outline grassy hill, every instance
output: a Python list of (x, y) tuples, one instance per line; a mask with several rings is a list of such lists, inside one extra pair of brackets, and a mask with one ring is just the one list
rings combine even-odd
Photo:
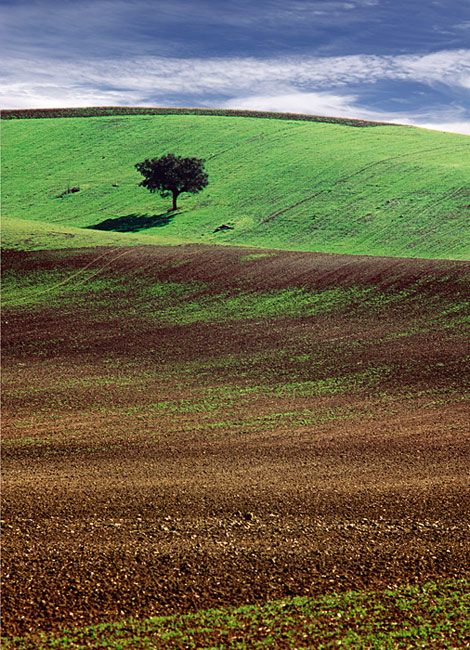
[[(162, 243), (200, 242), (236, 244), (294, 250), (433, 258), (468, 259), (469, 249), (465, 239), (470, 205), (470, 140), (467, 136), (392, 125), (306, 121), (296, 116), (278, 116), (284, 119), (261, 119), (250, 115), (187, 114), (183, 111), (172, 114), (114, 114), (91, 117), (66, 117), (2, 120), (4, 246), (24, 248), (49, 248), (103, 244), (132, 244), (144, 241)], [(178, 154), (205, 158), (210, 184), (200, 195), (181, 195), (178, 214), (168, 214), (169, 201), (138, 187), (141, 177), (134, 168), (136, 162), (172, 151)], [(80, 187), (80, 191), (60, 196), (69, 187)], [(94, 228), (102, 232), (76, 230)]]

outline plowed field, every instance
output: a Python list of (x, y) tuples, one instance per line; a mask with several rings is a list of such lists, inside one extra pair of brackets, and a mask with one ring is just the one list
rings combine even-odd
[(468, 396), (468, 301), (469, 263), (188, 246), (4, 253), (3, 366), (3, 634), (13, 634), (151, 614), (192, 611), (200, 608), (349, 589), (378, 588), (433, 579), (470, 576), (470, 449)]

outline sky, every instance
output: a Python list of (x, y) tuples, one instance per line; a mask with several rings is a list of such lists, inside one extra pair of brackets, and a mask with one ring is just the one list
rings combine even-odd
[(174, 106), (248, 109), (292, 112), (393, 122), (470, 134), (470, 0), (0, 0), (0, 38), (2, 43), (0, 74), (0, 108), (44, 108), (89, 106)]

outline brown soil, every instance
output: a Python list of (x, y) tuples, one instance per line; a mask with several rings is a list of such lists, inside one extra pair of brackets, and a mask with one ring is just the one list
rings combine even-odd
[[(469, 268), (467, 263), (276, 252), (264, 258), (242, 260), (253, 249), (192, 247), (5, 253), (4, 266), (20, 275), (59, 267), (77, 279), (84, 268), (122, 279), (122, 300), (109, 303), (104, 314), (91, 295), (88, 303), (67, 300), (3, 309), (3, 634), (135, 617), (353, 588), (378, 587), (470, 574), (470, 514), (468, 408), (465, 403), (467, 335), (461, 324), (434, 319), (444, 301), (461, 300)], [(395, 301), (376, 311), (354, 303), (339, 312), (303, 317), (164, 324), (148, 318), (143, 301), (135, 302), (131, 282), (139, 279), (204, 282), (209, 292), (267, 291), (292, 286), (323, 288), (342, 286), (378, 287), (391, 296), (419, 285), (417, 300)], [(305, 382), (336, 379), (336, 391), (304, 392)], [(387, 369), (369, 387), (341, 380), (372, 373), (374, 368)]]

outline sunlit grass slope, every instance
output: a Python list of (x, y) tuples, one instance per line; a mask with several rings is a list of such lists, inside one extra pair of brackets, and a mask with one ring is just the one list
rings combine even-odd
[[(28, 248), (57, 246), (57, 236), (39, 239), (17, 236), (9, 226), (9, 218), (41, 222), (56, 226), (101, 229), (110, 237), (124, 232), (142, 235), (158, 235), (160, 241), (175, 243), (175, 239), (211, 243), (226, 243), (299, 250), (380, 255), (466, 259), (470, 249), (466, 241), (470, 200), (470, 139), (466, 136), (398, 126), (372, 126), (361, 129), (339, 124), (229, 116), (176, 114), (3, 120), (3, 211), (7, 245)], [(137, 186), (141, 179), (134, 167), (136, 162), (169, 152), (205, 158), (210, 184), (198, 195), (181, 195), (177, 214), (167, 214), (170, 202)], [(80, 187), (80, 191), (57, 198), (69, 187)], [(83, 245), (80, 240), (68, 241), (67, 245)]]
[(102, 246), (129, 246), (146, 244), (169, 245), (176, 245), (186, 243), (188, 241), (178, 237), (162, 237), (158, 233), (146, 234), (127, 232), (123, 233), (112, 231), (102, 231), (80, 228), (54, 223), (13, 218), (3, 219), (1, 233), (1, 244), (3, 248), (24, 250), (61, 249)]

